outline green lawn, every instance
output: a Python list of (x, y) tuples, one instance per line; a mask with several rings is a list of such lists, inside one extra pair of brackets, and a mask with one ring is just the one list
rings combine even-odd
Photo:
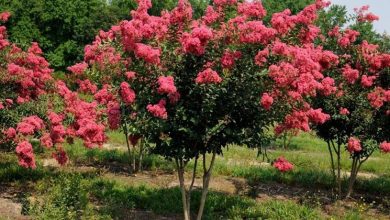
[[(100, 149), (85, 149), (78, 140), (74, 145), (65, 146), (73, 164), (60, 168), (42, 167), (42, 159), (50, 155), (43, 153), (38, 155), (38, 168), (34, 170), (27, 170), (19, 167), (14, 154), (0, 153), (0, 183), (25, 189), (28, 184), (25, 195), (25, 212), (37, 219), (75, 219), (77, 215), (84, 219), (122, 219), (134, 210), (146, 210), (154, 213), (149, 219), (159, 216), (163, 216), (180, 219), (181, 213), (180, 190), (176, 187), (168, 187), (130, 184), (123, 179), (133, 177), (116, 178), (116, 175), (123, 175), (124, 170), (108, 179), (105, 175), (112, 170), (101, 171), (101, 167), (108, 167), (113, 164), (117, 167), (127, 167), (128, 157), (125, 146), (114, 150)], [(383, 199), (380, 209), (376, 209), (376, 214), (369, 213), (370, 208), (377, 206), (359, 200), (340, 210), (345, 205), (331, 204), (332, 211), (326, 211), (318, 198), (314, 197), (302, 198), (298, 201), (294, 199), (257, 199), (256, 195), (246, 194), (238, 196), (211, 190), (206, 206), (205, 219), (385, 219), (389, 217), (390, 198), (390, 156), (376, 153), (362, 166), (362, 172), (370, 173), (372, 178), (359, 178), (356, 188), (358, 192), (368, 196), (373, 195), (380, 195)], [(287, 150), (275, 147), (267, 152), (272, 160), (282, 154), (296, 166), (292, 172), (281, 174), (268, 164), (263, 162), (261, 157), (257, 159), (257, 150), (250, 149), (238, 146), (230, 146), (224, 150), (223, 155), (217, 158), (214, 171), (214, 176), (224, 178), (229, 176), (246, 179), (249, 187), (254, 187), (258, 184), (269, 184), (278, 183), (287, 188), (291, 186), (312, 189), (328, 190), (332, 188), (332, 179), (329, 168), (329, 156), (325, 143), (310, 134), (303, 134), (292, 139), (291, 148)], [(167, 173), (174, 173), (175, 168), (173, 164), (156, 155), (150, 155), (145, 158), (144, 166), (146, 170), (160, 174)], [(123, 137), (117, 133), (110, 133), (110, 144), (117, 146), (124, 146)], [(342, 165), (343, 171), (348, 171), (350, 167), (349, 154), (343, 153)], [(92, 166), (99, 165), (97, 170), (80, 171), (77, 167), (82, 165)], [(197, 201), (200, 195), (198, 191), (194, 193), (192, 210), (196, 210)], [(191, 171), (194, 165), (190, 163), (186, 170)]]

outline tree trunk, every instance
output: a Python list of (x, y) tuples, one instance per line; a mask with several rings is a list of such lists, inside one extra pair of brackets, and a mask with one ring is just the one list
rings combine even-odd
[(341, 144), (338, 140), (337, 145), (337, 150), (335, 145), (332, 139), (331, 142), (331, 143), (334, 150), (336, 154), (337, 162), (337, 191), (340, 196), (342, 191), (341, 178)]
[(329, 140), (327, 142), (328, 150), (330, 155), (331, 161), (331, 170), (333, 178), (333, 183), (335, 186), (336, 182), (336, 173), (334, 160), (333, 153)]
[(123, 126), (124, 131), (125, 135), (126, 144), (128, 152), (129, 166), (129, 172), (131, 175), (134, 171), (133, 167), (132, 166), (132, 157), (130, 145), (129, 140), (127, 127), (127, 123), (124, 123)]
[(178, 171), (178, 174), (180, 186), (182, 198), (183, 212), (184, 216), (184, 220), (190, 220), (190, 210), (188, 206), (188, 202), (187, 193), (185, 185), (184, 172), (184, 167), (183, 162), (176, 159), (176, 163)]
[(139, 142), (139, 155), (138, 168), (139, 172), (141, 172), (142, 174), (143, 170), (142, 164), (143, 160), (143, 146), (145, 142), (144, 143), (142, 137)]
[(353, 192), (353, 186), (356, 180), (358, 169), (360, 167), (360, 163), (358, 158), (354, 157), (353, 160), (351, 171), (350, 177), (349, 180), (348, 190), (347, 191), (346, 198), (350, 198)]
[(212, 157), (209, 168), (206, 168), (206, 156), (207, 155), (203, 154), (203, 168), (204, 172), (203, 177), (203, 186), (202, 193), (201, 197), (200, 204), (197, 216), (197, 220), (201, 220), (203, 215), (204, 209), (205, 204), (208, 192), (210, 179), (211, 179), (212, 168), (213, 168), (216, 156), (216, 152), (213, 152)]

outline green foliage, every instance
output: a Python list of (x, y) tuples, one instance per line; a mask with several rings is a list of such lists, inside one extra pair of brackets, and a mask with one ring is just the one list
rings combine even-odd
[(56, 178), (41, 182), (37, 187), (38, 193), (41, 193), (34, 200), (30, 201), (28, 213), (36, 219), (48, 220), (51, 219), (93, 219), (107, 219), (107, 217), (99, 216), (99, 218), (95, 218), (95, 213), (89, 201), (88, 194), (89, 183), (83, 180), (83, 176), (79, 174), (64, 174)]
[(7, 24), (11, 41), (25, 48), (33, 41), (39, 42), (53, 68), (63, 69), (74, 64), (76, 60), (82, 60), (83, 49), (84, 45), (92, 41), (99, 30), (103, 29), (107, 29), (112, 25), (127, 17), (131, 8), (126, 8), (127, 12), (125, 14), (119, 3), (112, 6), (107, 4), (105, 0), (90, 0), (86, 1), (82, 0), (6, 0), (0, 2), (0, 9), (11, 11), (12, 15), (10, 22)]

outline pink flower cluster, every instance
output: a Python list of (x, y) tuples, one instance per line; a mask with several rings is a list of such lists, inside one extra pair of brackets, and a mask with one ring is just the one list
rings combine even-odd
[(274, 101), (274, 100), (268, 93), (264, 93), (261, 98), (261, 101), (260, 102), (264, 109), (269, 110), (270, 110), (271, 107)]
[[(37, 43), (33, 43), (31, 47), (28, 50), (28, 52), (23, 52), (19, 47), (18, 49), (15, 45), (9, 53), (9, 57), (7, 69), (9, 75), (11, 76), (6, 79), (11, 83), (15, 83), (19, 85), (17, 103), (21, 103), (29, 101), (35, 99), (43, 94), (47, 93), (47, 83), (53, 79), (51, 75), (53, 71), (49, 68), (49, 64), (41, 54), (42, 52)], [(1, 39), (1, 33), (0, 36)]]
[(357, 13), (358, 17), (358, 21), (361, 22), (371, 22), (379, 20), (379, 17), (376, 15), (370, 12), (366, 12), (369, 10), (369, 5), (365, 5), (358, 9), (359, 8), (355, 8), (355, 12)]
[(84, 62), (80, 63), (79, 63), (67, 68), (67, 70), (68, 70), (73, 73), (77, 75), (79, 75), (83, 74), (86, 69), (88, 68), (88, 64)]
[(273, 167), (274, 167), (280, 171), (281, 172), (286, 172), (291, 171), (294, 167), (294, 165), (292, 164), (283, 157), (280, 157), (276, 159), (273, 163)]
[(369, 93), (367, 97), (370, 103), (373, 108), (377, 109), (381, 108), (384, 104), (386, 102), (390, 102), (390, 90), (384, 90), (384, 89), (380, 87), (376, 87), (373, 91)]
[(0, 14), (0, 21), (5, 22), (7, 22), (11, 15), (9, 12), (3, 12), (1, 13)]
[(347, 149), (351, 154), (353, 153), (357, 153), (361, 151), (362, 149), (361, 145), (360, 140), (354, 137), (350, 137), (348, 141), (347, 148)]
[(380, 148), (382, 152), (386, 153), (390, 153), (390, 142), (385, 142), (387, 141), (383, 142), (380, 144)]
[(342, 70), (342, 74), (347, 81), (348, 83), (353, 84), (356, 82), (359, 77), (359, 71), (355, 69), (351, 68), (351, 66), (347, 64)]
[(18, 157), (19, 163), (19, 165), (26, 168), (30, 168), (35, 169), (36, 167), (35, 161), (35, 157), (33, 151), (32, 145), (28, 142), (27, 141), (23, 141), (19, 143), (16, 148), (16, 153)]
[(242, 53), (238, 51), (232, 51), (226, 50), (228, 51), (225, 51), (221, 59), (221, 63), (223, 67), (227, 69), (231, 69), (235, 64), (236, 60), (240, 59), (242, 55)]
[(159, 49), (155, 49), (148, 45), (143, 44), (141, 43), (137, 43), (134, 51), (136, 56), (143, 59), (148, 63), (157, 65), (160, 64), (160, 57), (161, 53)]
[(294, 111), (290, 114), (285, 117), (285, 121), (281, 124), (280, 124), (275, 128), (275, 132), (276, 134), (280, 134), (288, 130), (298, 131), (300, 130), (305, 132), (310, 131), (310, 127), (309, 123), (311, 122), (317, 124), (322, 124), (326, 122), (326, 121), (330, 119), (330, 115), (327, 114), (322, 112), (322, 109), (313, 109), (311, 108), (307, 110)]
[(190, 53), (198, 56), (203, 55), (205, 51), (205, 47), (206, 47), (208, 42), (213, 39), (214, 35), (211, 29), (205, 26), (202, 26), (193, 28), (192, 33), (184, 33), (181, 38), (180, 41), (182, 46), (185, 53)]
[(158, 79), (158, 83), (159, 85), (158, 90), (157, 90), (159, 94), (169, 94), (167, 95), (173, 94), (177, 92), (177, 88), (175, 86), (174, 82), (174, 78), (171, 76), (160, 76)]
[(36, 132), (43, 129), (44, 127), (44, 123), (42, 119), (41, 119), (37, 116), (30, 116), (25, 118), (19, 123), (18, 124), (16, 130), (17, 132), (22, 134), (25, 135), (32, 135)]
[(239, 3), (238, 6), (238, 10), (237, 10), (239, 14), (249, 17), (259, 18), (259, 19), (263, 18), (266, 14), (266, 10), (263, 7), (262, 3), (258, 0), (254, 0), (251, 2), (247, 2)]
[(164, 120), (168, 118), (168, 115), (166, 109), (166, 101), (163, 99), (159, 101), (159, 103), (154, 105), (150, 104), (147, 107), (148, 112), (150, 112), (153, 116)]
[(136, 95), (133, 89), (131, 89), (129, 84), (126, 82), (122, 82), (120, 85), (120, 94), (122, 99), (124, 103), (129, 104), (135, 103), (134, 102), (136, 98)]
[(207, 69), (199, 73), (195, 80), (196, 83), (199, 84), (218, 84), (222, 82), (222, 78), (218, 75), (218, 73), (210, 68), (207, 68)]

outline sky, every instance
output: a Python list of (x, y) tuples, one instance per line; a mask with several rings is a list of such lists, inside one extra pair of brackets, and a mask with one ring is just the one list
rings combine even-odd
[(350, 13), (352, 13), (354, 9), (355, 8), (359, 8), (364, 5), (370, 5), (370, 7), (369, 11), (380, 17), (380, 20), (373, 23), (375, 28), (378, 32), (382, 33), (386, 31), (389, 35), (390, 33), (390, 0), (329, 0), (334, 4), (345, 5)]

